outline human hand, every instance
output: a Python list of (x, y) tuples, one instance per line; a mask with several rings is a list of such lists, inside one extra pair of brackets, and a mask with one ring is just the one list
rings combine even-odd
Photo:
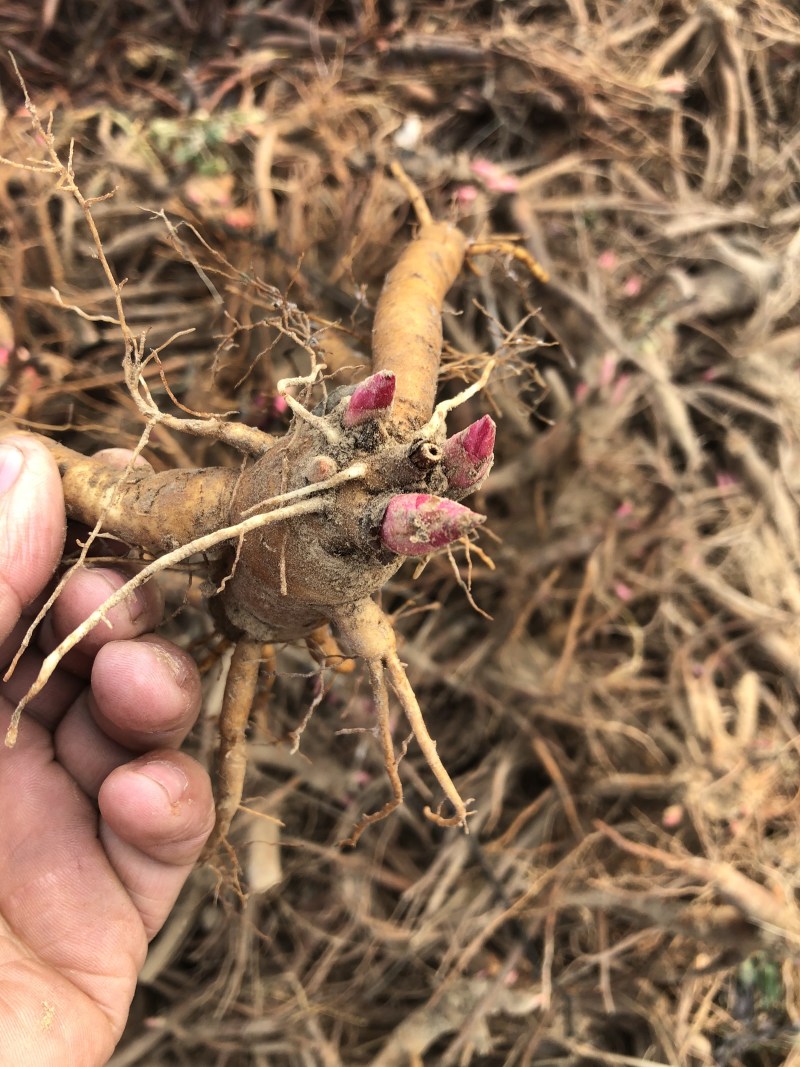
[[(200, 710), (200, 683), (191, 657), (149, 631), (161, 620), (162, 604), (156, 587), (146, 585), (109, 613), (112, 629), (100, 624), (66, 657), (45, 689), (26, 707), (15, 748), (0, 752), (0, 1060), (29, 1067), (99, 1067), (107, 1062), (124, 1028), (147, 943), (162, 926), (213, 825), (213, 803), (207, 773), (178, 749)], [(0, 674), (5, 671), (28, 626), (31, 615), (60, 558), (66, 531), (60, 474), (45, 447), (32, 438), (16, 434), (0, 441)], [(0, 685), (0, 738), (5, 733), (14, 706), (33, 680), (44, 655), (125, 581), (117, 571), (105, 568), (76, 571), (41, 627), (37, 647), (28, 648), (9, 682)]]

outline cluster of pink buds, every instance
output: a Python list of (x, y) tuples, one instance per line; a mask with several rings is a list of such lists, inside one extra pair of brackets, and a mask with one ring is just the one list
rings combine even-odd
[[(383, 546), (399, 555), (418, 556), (427, 554), (469, 535), (485, 518), (453, 500), (425, 493), (409, 493), (395, 495), (389, 503), (381, 521), (380, 536)], [(486, 415), (445, 442), (441, 464), (449, 485), (459, 495), (464, 495), (482, 481), (492, 464), (496, 427), (490, 416)], [(391, 371), (381, 371), (369, 377), (359, 384), (350, 396), (343, 418), (345, 427), (353, 427), (388, 417), (396, 390), (396, 377)]]

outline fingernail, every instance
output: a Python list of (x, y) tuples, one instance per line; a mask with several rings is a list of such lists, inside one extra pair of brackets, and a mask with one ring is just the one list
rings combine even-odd
[(138, 589), (127, 597), (125, 603), (128, 610), (131, 621), (135, 622), (143, 612), (146, 606), (146, 599), (144, 593)]
[(139, 767), (137, 772), (157, 784), (165, 793), (172, 808), (177, 808), (188, 789), (189, 785), (187, 777), (179, 767), (165, 760), (153, 760)]
[[(126, 597), (124, 603), (129, 615), (130, 621), (135, 623), (146, 607), (146, 599), (142, 589), (137, 589)], [(129, 579), (123, 574), (105, 571), (98, 572), (109, 587), (116, 593)]]
[(160, 644), (155, 641), (149, 642), (147, 638), (143, 638), (144, 641), (149, 643), (158, 658), (168, 669), (181, 689), (186, 688), (189, 678), (189, 670), (183, 656), (171, 653)]
[(0, 444), (0, 494), (7, 492), (16, 482), (24, 462), (24, 456), (21, 450), (10, 444)]

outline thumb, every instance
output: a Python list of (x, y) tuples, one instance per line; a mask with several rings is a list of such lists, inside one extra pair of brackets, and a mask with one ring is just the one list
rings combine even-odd
[(39, 594), (51, 576), (60, 558), (64, 543), (66, 524), (60, 476), (55, 462), (46, 448), (30, 435), (14, 434), (0, 439), (0, 642), (6, 638), (16, 622), (23, 608)]

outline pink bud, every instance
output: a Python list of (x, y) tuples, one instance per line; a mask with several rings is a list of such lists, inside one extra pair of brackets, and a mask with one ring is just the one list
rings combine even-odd
[(306, 474), (307, 480), (311, 483), (318, 483), (326, 480), (336, 474), (338, 469), (334, 460), (330, 457), (326, 455), (317, 455), (310, 460), (306, 470)]
[(413, 556), (425, 555), (467, 535), (478, 525), (485, 521), (485, 517), (477, 514), (455, 501), (427, 494), (400, 494), (391, 499), (382, 520), (380, 535), (384, 546), (397, 554)]
[(455, 190), (455, 197), (458, 203), (465, 205), (471, 204), (478, 198), (478, 189), (473, 185), (462, 185)]
[(389, 371), (380, 371), (361, 382), (350, 396), (348, 405), (344, 415), (344, 425), (350, 427), (358, 426), (365, 422), (379, 418), (386, 414), (391, 407), (395, 392), (396, 384), (395, 375)]
[(638, 296), (642, 288), (642, 278), (638, 275), (633, 275), (628, 278), (624, 284), (623, 289), (624, 294), (629, 297), (634, 297)]
[(619, 599), (624, 602), (629, 602), (633, 597), (633, 590), (628, 584), (621, 581), (615, 584), (614, 591)]
[(472, 173), (483, 180), (489, 190), (500, 192), (517, 192), (520, 184), (517, 178), (509, 174), (496, 164), (487, 159), (479, 158), (472, 161), (470, 168)]
[(455, 489), (465, 489), (481, 480), (488, 471), (492, 459), (497, 427), (491, 417), (487, 415), (447, 440), (444, 447), (443, 466), (449, 485)]

